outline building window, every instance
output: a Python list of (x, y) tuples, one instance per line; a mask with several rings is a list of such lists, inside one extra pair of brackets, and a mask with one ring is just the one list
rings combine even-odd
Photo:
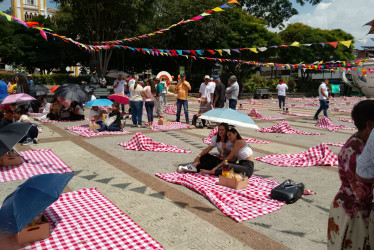
[(35, 1), (33, 0), (27, 0), (26, 3), (27, 4), (31, 5), (35, 5)]

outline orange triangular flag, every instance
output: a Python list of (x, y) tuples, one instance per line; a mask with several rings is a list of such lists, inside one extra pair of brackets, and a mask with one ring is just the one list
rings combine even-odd
[(335, 49), (337, 47), (338, 43), (337, 41), (333, 42), (326, 42), (326, 44), (328, 44), (334, 47)]
[(236, 0), (231, 0), (227, 2), (227, 4), (234, 3), (235, 3), (239, 5), (241, 4)]

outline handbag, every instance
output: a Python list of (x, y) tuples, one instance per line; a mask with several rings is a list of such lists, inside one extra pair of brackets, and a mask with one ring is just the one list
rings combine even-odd
[(107, 118), (106, 118), (103, 123), (104, 123), (105, 126), (110, 126), (113, 122), (114, 124), (115, 119), (116, 121), (116, 116), (112, 116)]
[(305, 185), (302, 183), (296, 183), (290, 179), (288, 179), (282, 183), (272, 189), (270, 194), (270, 198), (281, 201), (288, 203), (286, 204), (291, 204), (296, 202), (299, 198), (301, 198), (304, 192)]

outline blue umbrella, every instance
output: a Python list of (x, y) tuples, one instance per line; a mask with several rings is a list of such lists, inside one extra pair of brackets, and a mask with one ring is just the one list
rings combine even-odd
[(109, 106), (113, 104), (113, 102), (108, 99), (94, 99), (96, 100), (92, 100), (88, 102), (85, 106), (87, 107), (98, 106)]
[(60, 195), (67, 184), (74, 175), (74, 173), (66, 173), (64, 174), (49, 174), (37, 175), (30, 178), (16, 189), (16, 190), (5, 199), (0, 209), (0, 232), (15, 234), (19, 232), (38, 215), (59, 198)]
[(222, 122), (227, 123), (230, 125), (234, 125), (243, 127), (259, 129), (259, 128), (253, 120), (247, 115), (241, 112), (235, 110), (229, 109), (218, 108), (209, 111), (205, 113), (201, 116), (198, 118), (220, 123)]

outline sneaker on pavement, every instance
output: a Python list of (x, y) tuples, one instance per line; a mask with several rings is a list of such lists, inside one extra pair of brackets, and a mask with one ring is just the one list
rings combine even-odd
[(123, 127), (124, 128), (126, 124), (126, 120), (125, 120), (121, 123), (120, 130), (121, 131), (123, 131)]
[(178, 168), (178, 172), (197, 172), (197, 168), (192, 165), (192, 163), (189, 164), (185, 166), (181, 165)]
[(318, 117), (313, 117), (314, 120), (318, 120)]
[(31, 138), (27, 138), (23, 143), (22, 141), (22, 146), (26, 146), (32, 144), (33, 144), (33, 140)]
[(38, 144), (38, 139), (36, 138), (34, 138), (32, 142), (34, 143), (32, 144)]

